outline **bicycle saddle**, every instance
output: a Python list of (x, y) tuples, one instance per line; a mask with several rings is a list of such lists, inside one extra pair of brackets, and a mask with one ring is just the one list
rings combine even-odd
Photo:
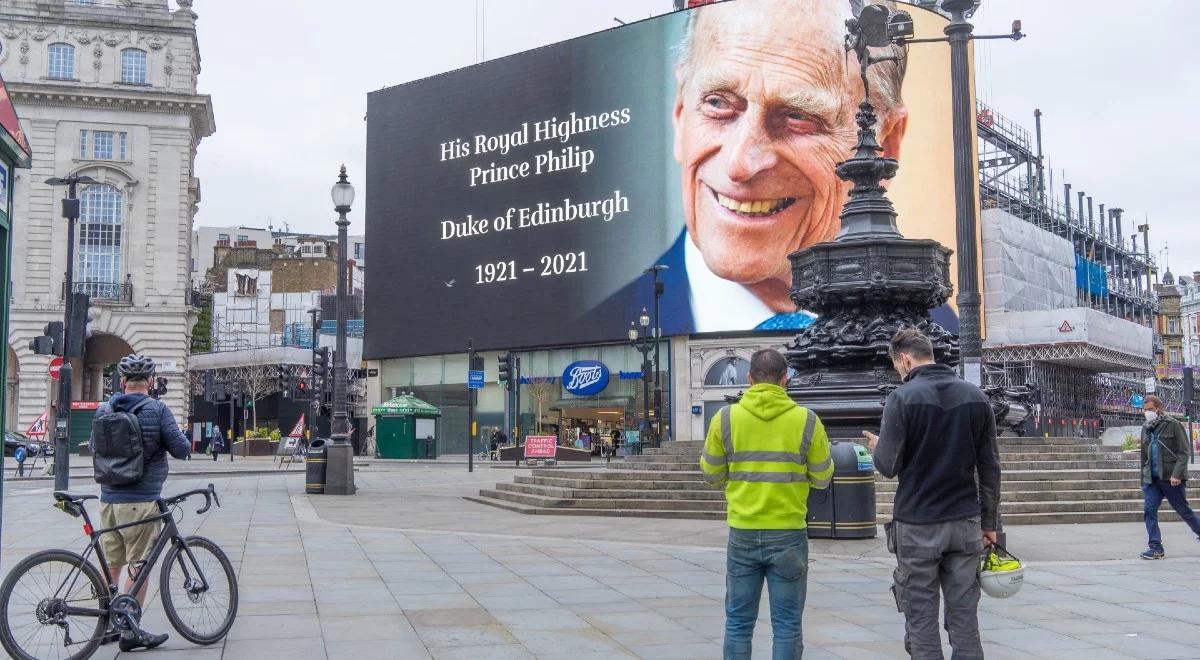
[(85, 501), (99, 498), (95, 495), (71, 495), (71, 494), (59, 491), (55, 491), (53, 494), (54, 499), (59, 502), (67, 501), (75, 503), (79, 503)]

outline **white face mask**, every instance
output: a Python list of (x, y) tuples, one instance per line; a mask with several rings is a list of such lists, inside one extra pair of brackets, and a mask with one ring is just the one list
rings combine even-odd
[(1158, 412), (1150, 410), (1146, 410), (1144, 413), (1147, 422), (1151, 423), (1155, 422), (1158, 418)]

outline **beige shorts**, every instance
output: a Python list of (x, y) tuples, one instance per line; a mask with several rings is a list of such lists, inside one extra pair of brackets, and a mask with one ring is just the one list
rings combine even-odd
[[(136, 564), (144, 560), (150, 551), (162, 525), (161, 520), (102, 534), (100, 538), (102, 548), (109, 567), (130, 564)], [(100, 507), (100, 528), (109, 528), (160, 515), (160, 511), (156, 502), (144, 502), (140, 503), (102, 503)]]

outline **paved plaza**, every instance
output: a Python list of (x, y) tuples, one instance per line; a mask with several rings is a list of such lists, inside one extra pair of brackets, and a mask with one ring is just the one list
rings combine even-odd
[[(266, 470), (198, 476), (180, 474), (168, 481), (167, 494), (215, 482), (224, 507), (198, 517), (193, 506), (181, 509), (182, 529), (214, 538), (226, 550), (239, 570), (241, 603), (236, 624), (225, 642), (208, 648), (190, 645), (170, 629), (153, 590), (145, 619), (148, 629), (173, 633), (163, 649), (127, 656), (176, 660), (254, 659), (493, 658), (719, 658), (723, 631), (724, 527), (713, 521), (527, 516), (468, 502), (462, 497), (523, 472), (482, 468), (471, 474), (458, 464), (383, 465), (375, 461), (357, 471), (360, 493), (354, 497), (306, 496), (301, 472), (263, 474)], [(1151, 563), (1134, 558), (1144, 545), (1144, 531), (1138, 523), (1009, 528), (1009, 546), (1030, 565), (1025, 588), (1012, 600), (983, 599), (981, 622), (988, 658), (1200, 658), (1200, 603), (1200, 546), (1178, 521), (1163, 525), (1169, 559)], [(847, 542), (813, 541), (804, 632), (808, 658), (903, 657), (901, 620), (888, 590), (892, 563), (879, 540)], [(31, 552), (48, 547), (83, 548), (79, 521), (50, 507), (50, 482), (34, 480), (5, 483), (2, 571)], [(755, 639), (755, 657), (770, 657), (770, 628), (765, 601)], [(105, 646), (96, 658), (115, 658), (117, 649)], [(96, 491), (80, 477), (78, 492)]]

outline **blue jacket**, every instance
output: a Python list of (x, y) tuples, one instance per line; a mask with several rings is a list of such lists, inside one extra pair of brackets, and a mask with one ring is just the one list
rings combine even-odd
[[(190, 444), (178, 425), (170, 409), (162, 401), (153, 400), (138, 410), (137, 415), (143, 437), (144, 474), (139, 482), (124, 486), (101, 486), (101, 503), (130, 503), (153, 502), (161, 497), (162, 487), (168, 474), (167, 452), (178, 459), (186, 459), (190, 454)], [(148, 396), (140, 393), (116, 394), (105, 405), (116, 411), (126, 411)]]

